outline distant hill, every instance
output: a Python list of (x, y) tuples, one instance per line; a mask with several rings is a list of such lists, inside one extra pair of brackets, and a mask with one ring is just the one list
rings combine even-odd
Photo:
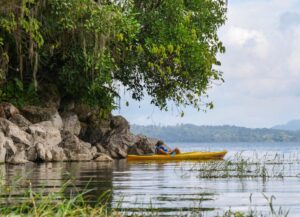
[(293, 131), (300, 131), (300, 120), (291, 120), (293, 121), (289, 121), (288, 123), (281, 125), (277, 125), (271, 128), (274, 129), (286, 130)]
[(264, 129), (252, 129), (243, 127), (229, 126), (198, 126), (190, 124), (183, 124), (185, 125), (167, 126), (148, 126), (132, 125), (131, 128), (132, 132), (139, 134), (143, 134), (152, 137), (159, 138), (167, 142), (300, 142), (300, 132), (272, 129), (262, 128)]

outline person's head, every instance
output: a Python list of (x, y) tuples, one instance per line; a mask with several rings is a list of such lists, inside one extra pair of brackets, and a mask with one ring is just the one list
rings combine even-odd
[(156, 146), (160, 146), (164, 144), (164, 142), (160, 140), (158, 142), (157, 140)]

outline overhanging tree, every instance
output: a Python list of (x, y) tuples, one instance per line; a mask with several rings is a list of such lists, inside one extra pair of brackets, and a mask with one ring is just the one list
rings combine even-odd
[[(147, 0), (113, 1), (69, 0), (15, 0), (3, 2), (0, 6), (0, 70), (1, 100), (19, 102), (26, 91), (33, 94), (46, 82), (52, 82), (58, 85), (62, 96), (66, 96), (101, 108), (109, 111), (115, 107), (114, 99), (118, 96), (116, 83), (120, 83), (132, 93), (132, 99), (142, 100), (145, 93), (152, 97), (152, 103), (163, 109), (168, 109), (167, 101), (173, 101), (177, 105), (192, 105), (199, 109), (203, 104), (202, 99), (213, 81), (222, 79), (221, 73), (214, 69), (214, 65), (221, 65), (215, 56), (225, 50), (217, 35), (217, 30), (225, 21), (226, 8), (223, 0)], [(23, 100), (21, 104), (31, 103), (31, 97)], [(20, 91), (10, 91), (16, 88)]]

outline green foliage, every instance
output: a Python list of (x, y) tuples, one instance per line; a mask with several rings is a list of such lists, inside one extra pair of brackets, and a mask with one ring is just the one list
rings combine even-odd
[(215, 70), (213, 66), (221, 64), (216, 58), (217, 53), (221, 53), (225, 50), (217, 35), (217, 30), (225, 21), (225, 6), (223, 0), (199, 0), (195, 1), (169, 0), (163, 1), (159, 0), (105, 1), (77, 0), (4, 0), (0, 7), (0, 84), (3, 93), (7, 95), (5, 87), (10, 82), (17, 78), (26, 86), (32, 84), (37, 92), (39, 83), (49, 81), (57, 84), (62, 96), (74, 99), (110, 111), (116, 107), (115, 100), (119, 97), (117, 84), (121, 84), (133, 92), (132, 97), (137, 100), (142, 100), (145, 93), (152, 97), (152, 103), (163, 109), (167, 109), (167, 102), (174, 101), (177, 106), (192, 105), (199, 109), (202, 105), (213, 106), (201, 101), (206, 95), (206, 91), (214, 80), (222, 80), (221, 72)]
[[(217, 29), (225, 22), (225, 8), (224, 1), (218, 0), (205, 1), (201, 0), (194, 1), (170, 0), (162, 1), (158, 0), (154, 1), (147, 0), (139, 1), (134, 1), (134, 11), (138, 14), (137, 19), (142, 25), (141, 31), (138, 35), (137, 42), (131, 46), (121, 50), (122, 55), (127, 57), (120, 61), (120, 69), (116, 75), (116, 78), (122, 81), (129, 89), (133, 91), (133, 98), (138, 100), (142, 99), (145, 90), (152, 98), (152, 103), (158, 106), (162, 109), (167, 109), (167, 105), (168, 101), (174, 101), (176, 105), (192, 105), (199, 109), (204, 103), (201, 102), (201, 97), (206, 95), (206, 90), (210, 87), (213, 80), (218, 80), (222, 81), (221, 73), (213, 68), (214, 65), (220, 65), (220, 63), (216, 58), (216, 54), (225, 50), (217, 35)], [(212, 107), (208, 103), (207, 107)]]
[(22, 107), (27, 104), (38, 104), (39, 102), (38, 96), (33, 84), (29, 84), (29, 85), (25, 87), (23, 83), (19, 79), (16, 79), (9, 81), (6, 86), (2, 89), (0, 91), (0, 102), (3, 101), (10, 102), (19, 107)]

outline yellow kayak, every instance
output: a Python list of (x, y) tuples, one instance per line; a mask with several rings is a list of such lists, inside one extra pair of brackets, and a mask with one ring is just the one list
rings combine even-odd
[(155, 154), (151, 155), (128, 155), (127, 159), (130, 161), (149, 161), (154, 160), (152, 161), (161, 160), (167, 160), (165, 161), (174, 160), (206, 160), (219, 159), (223, 159), (227, 152), (228, 151), (221, 151), (219, 152), (189, 152), (173, 155), (175, 156), (169, 155), (159, 155)]

